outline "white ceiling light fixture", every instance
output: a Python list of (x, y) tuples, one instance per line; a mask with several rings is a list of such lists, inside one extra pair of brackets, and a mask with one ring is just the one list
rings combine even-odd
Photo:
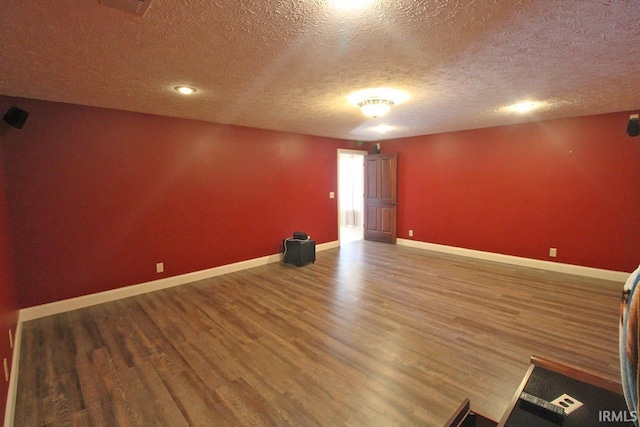
[(391, 107), (405, 101), (409, 97), (407, 93), (396, 89), (386, 88), (379, 88), (375, 89), (366, 89), (355, 92), (347, 96), (347, 100), (354, 105), (358, 106), (364, 115), (369, 117), (376, 118), (385, 115), (390, 111)]
[(180, 85), (181, 86), (176, 86), (174, 89), (178, 92), (184, 95), (190, 95), (196, 92), (197, 90), (194, 88), (188, 86)]
[(376, 118), (384, 115), (388, 113), (392, 105), (394, 105), (393, 101), (382, 99), (375, 98), (371, 99), (364, 100), (358, 103), (358, 105), (364, 115), (369, 117)]

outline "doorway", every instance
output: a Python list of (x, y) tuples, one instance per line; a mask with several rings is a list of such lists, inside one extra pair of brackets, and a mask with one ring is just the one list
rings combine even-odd
[(338, 149), (338, 227), (339, 245), (342, 245), (364, 239), (364, 162), (367, 151)]

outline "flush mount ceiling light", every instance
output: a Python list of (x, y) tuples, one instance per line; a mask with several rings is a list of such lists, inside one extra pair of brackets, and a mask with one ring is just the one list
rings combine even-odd
[(176, 86), (174, 89), (180, 93), (184, 95), (190, 95), (196, 92), (197, 90), (194, 88), (187, 86), (182, 85), (180, 86)]
[(358, 104), (363, 114), (369, 117), (376, 118), (387, 114), (391, 107), (394, 103), (390, 100), (373, 98), (361, 101)]
[(382, 116), (390, 111), (391, 106), (398, 104), (409, 98), (407, 93), (396, 89), (384, 88), (378, 88), (376, 89), (366, 89), (355, 92), (347, 96), (347, 100), (354, 105), (358, 106), (364, 115), (375, 118)]

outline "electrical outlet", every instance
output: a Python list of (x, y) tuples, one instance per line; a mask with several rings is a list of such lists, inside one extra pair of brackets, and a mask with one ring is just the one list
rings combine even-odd
[(413, 235), (413, 230), (409, 230), (408, 235), (410, 236), (408, 237), (413, 237), (414, 233)]
[(336, 198), (335, 197), (335, 193), (334, 192), (330, 192), (329, 194), (329, 198), (332, 199)]
[(552, 257), (556, 257), (557, 255), (557, 248), (550, 248), (549, 251), (549, 256)]
[(157, 273), (161, 273), (164, 272), (164, 263), (160, 262), (162, 263), (156, 263), (156, 271)]
[(564, 394), (552, 401), (551, 403), (556, 405), (562, 407), (567, 415), (571, 414), (573, 412), (582, 406), (583, 406), (583, 403), (572, 397), (566, 394)]
[(12, 329), (10, 328), (8, 332), (9, 336), (10, 348), (13, 349), (13, 338)]
[(3, 363), (4, 367), (5, 377), (6, 382), (10, 381), (9, 380), (9, 371), (8, 367), (7, 360), (8, 359), (4, 358)]

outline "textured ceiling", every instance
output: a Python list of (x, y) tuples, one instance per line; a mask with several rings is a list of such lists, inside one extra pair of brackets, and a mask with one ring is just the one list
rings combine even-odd
[[(327, 0), (153, 0), (143, 17), (106, 7), (95, 0), (0, 0), (0, 94), (56, 101), (354, 140), (375, 140), (484, 127), (526, 121), (640, 109), (640, 1), (535, 0), (531, 1), (465, 0), (374, 0), (369, 7), (353, 11), (337, 9)], [(393, 107), (387, 116), (368, 120), (346, 97), (358, 89), (386, 87), (408, 91), (409, 99)], [(550, 103), (533, 114), (523, 115), (505, 112), (500, 108), (526, 98)], [(198, 93), (185, 98), (172, 89), (181, 83), (197, 87)]]

